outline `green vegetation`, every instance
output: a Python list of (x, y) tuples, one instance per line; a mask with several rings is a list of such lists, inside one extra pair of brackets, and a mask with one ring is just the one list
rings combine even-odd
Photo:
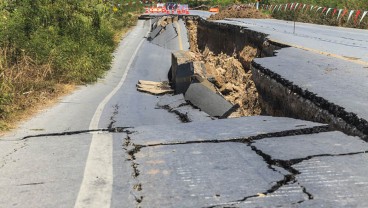
[[(272, 14), (273, 18), (288, 20), (294, 20), (299, 22), (303, 22), (336, 26), (352, 27), (364, 29), (368, 29), (368, 16), (360, 23), (360, 18), (364, 11), (368, 10), (368, 1), (352, 0), (322, 0), (318, 1), (314, 0), (299, 0), (298, 3), (300, 3), (322, 7), (318, 12), (316, 7), (311, 10), (310, 7), (306, 7), (302, 12), (301, 9), (295, 10), (275, 10)], [(287, 0), (269, 0), (269, 4), (279, 4), (292, 3), (295, 1)], [(356, 13), (354, 13), (349, 21), (348, 20), (349, 12), (352, 10), (362, 10), (358, 18), (355, 18)], [(339, 9), (343, 9), (347, 11), (341, 18), (337, 18)], [(327, 8), (332, 8), (328, 14), (326, 16)], [(334, 9), (338, 9), (335, 12)]]
[[(368, 29), (368, 14), (360, 24), (360, 19), (364, 11), (368, 11), (368, 1), (356, 0), (261, 0), (259, 4), (271, 5), (291, 3), (296, 3), (312, 5), (322, 7), (317, 13), (315, 9), (311, 10), (304, 9), (303, 11), (297, 10), (298, 11), (292, 10), (279, 10), (281, 11), (276, 10), (272, 13), (269, 11), (263, 11), (266, 13), (271, 14), (275, 19), (293, 20), (300, 22), (304, 22), (311, 23), (328, 25), (337, 26), (352, 27), (364, 29)], [(223, 7), (234, 4), (255, 3), (257, 0), (214, 0), (212, 1), (200, 2), (209, 5), (217, 5)], [(351, 17), (350, 21), (347, 21), (350, 10), (362, 10), (357, 19), (355, 19), (355, 12)], [(337, 15), (339, 9), (347, 9), (348, 12), (341, 18), (337, 19)], [(324, 7), (333, 9), (326, 16), (326, 10), (322, 13)], [(333, 13), (335, 8), (337, 9), (337, 12)], [(197, 3), (199, 1), (194, 1)]]
[(356, 0), (300, 0), (296, 1), (292, 0), (268, 0), (269, 4), (273, 4), (292, 3), (296, 2), (300, 3), (316, 5), (324, 7), (340, 8), (343, 9), (345, 8), (350, 9), (355, 9), (353, 10), (359, 9), (368, 10), (368, 1)]
[(1, 0), (0, 5), (0, 129), (6, 127), (3, 122), (8, 120), (18, 112), (22, 112), (44, 97), (50, 96), (57, 92), (59, 84), (76, 84), (89, 83), (95, 81), (109, 69), (112, 58), (112, 53), (116, 45), (116, 35), (121, 33), (123, 29), (133, 25), (137, 21), (133, 11), (141, 11), (141, 6), (137, 4), (121, 5), (114, 1), (90, 0)]

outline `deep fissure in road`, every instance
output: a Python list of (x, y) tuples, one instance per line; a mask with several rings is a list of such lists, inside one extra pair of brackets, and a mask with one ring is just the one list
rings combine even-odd
[(349, 135), (358, 136), (368, 142), (368, 121), (358, 117), (358, 115), (347, 111), (342, 107), (335, 104), (307, 90), (305, 90), (266, 68), (252, 61), (255, 58), (261, 58), (265, 57), (276, 56), (277, 51), (289, 46), (268, 40), (267, 35), (259, 32), (253, 31), (241, 26), (232, 25), (209, 21), (196, 17), (187, 17), (186, 22), (190, 43), (191, 51), (195, 53), (198, 60), (204, 62), (208, 74), (207, 79), (213, 83), (219, 90), (225, 98), (234, 104), (238, 103), (241, 107), (235, 116), (269, 115), (274, 116), (288, 117), (329, 124), (335, 129), (342, 131)]
[(205, 69), (205, 73), (200, 75), (213, 83), (217, 90), (224, 98), (232, 103), (240, 106), (238, 110), (231, 115), (231, 117), (250, 116), (263, 114), (259, 100), (259, 96), (255, 84), (252, 79), (252, 74), (250, 68), (250, 64), (254, 57), (260, 56), (261, 52), (257, 46), (252, 40), (248, 40), (242, 39), (242, 42), (237, 41), (238, 37), (241, 37), (239, 31), (212, 27), (211, 23), (198, 18), (187, 18), (186, 21), (190, 45), (190, 51), (195, 54), (195, 59), (203, 64)]
[[(318, 126), (316, 127), (304, 128), (263, 134), (259, 134), (255, 136), (251, 136), (246, 138), (238, 138), (227, 140), (215, 140), (193, 141), (170, 143), (162, 143), (143, 145), (135, 144), (131, 137), (128, 134), (125, 140), (124, 149), (127, 155), (127, 160), (131, 162), (132, 172), (132, 178), (137, 181), (132, 188), (132, 193), (137, 203), (137, 208), (145, 197), (140, 194), (144, 186), (139, 181), (140, 172), (139, 169), (139, 165), (136, 161), (136, 154), (140, 152), (144, 148), (154, 148), (160, 146), (171, 146), (192, 144), (215, 143), (219, 144), (222, 143), (241, 143), (246, 144), (267, 163), (269, 169), (278, 172), (285, 176), (280, 181), (276, 181), (270, 188), (261, 193), (255, 193), (254, 195), (244, 196), (244, 198), (226, 203), (227, 206), (232, 206), (248, 200), (248, 199), (260, 197), (262, 195), (266, 196), (275, 192), (285, 185), (299, 183), (294, 176), (301, 173), (291, 166), (301, 162), (305, 159), (306, 160), (313, 158), (315, 156), (310, 156), (306, 158), (286, 161), (273, 159), (273, 158), (255, 147), (251, 144), (256, 141), (268, 138), (272, 138), (290, 136), (312, 134), (331, 131), (330, 126)], [(306, 193), (308, 199), (313, 199), (313, 195), (300, 185), (300, 187), (305, 195)], [(290, 174), (284, 174), (272, 167), (276, 166), (286, 170)], [(324, 157), (329, 155), (320, 155)], [(209, 207), (218, 207), (216, 205)], [(358, 153), (350, 153), (354, 155)], [(294, 203), (302, 203), (302, 201)], [(226, 204), (222, 204), (221, 207)]]

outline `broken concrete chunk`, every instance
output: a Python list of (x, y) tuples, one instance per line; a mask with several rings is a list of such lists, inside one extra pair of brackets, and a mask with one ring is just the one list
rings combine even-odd
[(173, 84), (175, 92), (175, 94), (178, 94), (185, 93), (189, 86), (191, 82), (191, 76), (194, 75), (193, 57), (192, 56), (189, 51), (177, 51), (172, 53), (172, 80), (171, 80)]
[[(273, 182), (281, 180), (285, 177), (281, 174), (272, 170), (262, 160), (247, 144), (229, 143), (209, 143), (205, 144), (190, 144), (162, 146), (141, 149), (141, 151), (135, 155), (140, 173), (139, 178), (144, 187), (141, 192), (145, 197), (140, 205), (143, 207), (213, 207), (210, 205), (226, 203), (244, 198), (244, 196), (252, 195), (256, 193), (262, 193), (271, 187)], [(163, 161), (159, 163), (149, 164), (149, 161)]]
[(229, 112), (233, 107), (233, 105), (222, 97), (222, 96), (212, 91), (211, 89), (200, 83), (192, 83), (189, 87), (185, 94), (185, 99), (211, 116), (216, 117), (222, 117), (225, 115), (229, 114)]
[(206, 79), (202, 77), (199, 75), (193, 75), (192, 78), (192, 83), (200, 83), (205, 86), (209, 88), (209, 89), (215, 93), (217, 93), (217, 91), (213, 84)]
[(169, 93), (173, 93), (173, 91), (170, 87), (169, 83), (167, 82), (155, 82), (151, 81), (139, 80), (137, 85), (137, 89), (138, 91), (147, 93), (155, 95), (160, 95)]

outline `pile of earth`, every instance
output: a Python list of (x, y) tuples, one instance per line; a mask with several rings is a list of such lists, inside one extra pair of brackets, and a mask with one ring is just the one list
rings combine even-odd
[(233, 5), (221, 10), (220, 11), (220, 12), (216, 14), (209, 16), (211, 17), (207, 20), (221, 20), (227, 18), (248, 18), (261, 19), (270, 18), (269, 15), (263, 13), (253, 7), (252, 7), (248, 5)]
[(257, 54), (257, 49), (246, 45), (239, 54), (234, 54), (231, 56), (223, 53), (215, 54), (206, 47), (202, 51), (198, 49), (197, 41), (197, 23), (189, 19), (186, 24), (190, 41), (190, 49), (192, 56), (196, 63), (200, 62), (204, 67), (205, 71), (204, 73), (197, 70), (194, 71), (199, 75), (213, 83), (216, 90), (219, 94), (223, 95), (224, 98), (233, 104), (239, 104), (240, 108), (229, 117), (253, 116), (261, 114), (261, 109), (259, 101), (259, 96), (255, 84), (252, 79), (252, 75), (250, 70), (243, 67), (249, 65), (252, 60)]
[(216, 55), (212, 52), (206, 48), (198, 59), (204, 62), (206, 73), (206, 78), (211, 80), (214, 84), (217, 90), (223, 95), (225, 99), (229, 101), (233, 104), (239, 104), (240, 107), (237, 112), (233, 113), (230, 117), (248, 116), (259, 115), (261, 112), (261, 110), (258, 99), (258, 93), (255, 85), (252, 79), (252, 75), (250, 71), (246, 71), (243, 67), (239, 60), (233, 56), (229, 56), (223, 53)]

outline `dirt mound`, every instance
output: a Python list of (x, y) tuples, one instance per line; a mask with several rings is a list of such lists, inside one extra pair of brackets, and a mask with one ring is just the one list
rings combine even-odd
[(225, 98), (233, 104), (239, 104), (240, 107), (236, 113), (232, 114), (231, 118), (232, 117), (247, 116), (259, 115), (261, 112), (258, 101), (258, 94), (254, 83), (251, 77), (252, 75), (250, 71), (245, 71), (238, 59), (234, 57), (229, 56), (225, 54), (220, 54), (216, 55), (214, 54), (206, 48), (201, 57), (204, 62), (207, 74), (207, 78), (210, 78), (215, 85), (218, 90)]
[(259, 11), (254, 8), (247, 5), (233, 5), (222, 10), (218, 13), (210, 16), (209, 20), (221, 20), (227, 18), (250, 18), (261, 19), (270, 18), (269, 16)]
[(239, 104), (240, 108), (229, 117), (253, 116), (261, 114), (261, 109), (258, 98), (258, 93), (252, 78), (251, 71), (244, 69), (243, 65), (249, 65), (252, 60), (257, 54), (257, 49), (250, 46), (245, 46), (236, 59), (236, 55), (230, 56), (223, 53), (215, 54), (206, 46), (202, 52), (198, 47), (197, 26), (197, 22), (191, 20), (187, 20), (186, 24), (188, 31), (190, 42), (190, 49), (193, 54), (195, 60), (203, 64), (206, 71), (203, 77), (209, 80), (214, 84), (217, 91), (224, 96), (224, 98), (233, 104)]

